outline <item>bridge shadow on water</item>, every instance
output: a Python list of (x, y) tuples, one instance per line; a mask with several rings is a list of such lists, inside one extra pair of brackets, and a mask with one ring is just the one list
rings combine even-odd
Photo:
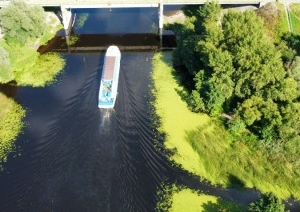
[(145, 51), (161, 49), (172, 49), (176, 47), (175, 35), (169, 34), (164, 34), (161, 39), (159, 35), (150, 33), (144, 33), (142, 34), (87, 34), (64, 36), (56, 36), (45, 45), (39, 47), (38, 51), (41, 53), (49, 52), (48, 51), (64, 53), (83, 53), (105, 51), (109, 45), (117, 45), (121, 51)]

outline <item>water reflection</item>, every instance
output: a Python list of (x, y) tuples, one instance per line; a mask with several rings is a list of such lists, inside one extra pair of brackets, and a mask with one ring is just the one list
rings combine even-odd
[[(76, 18), (75, 23), (73, 29), (73, 34), (145, 34), (150, 34), (158, 32), (158, 11), (156, 7), (152, 8), (123, 8), (83, 9), (72, 9), (72, 13), (76, 14)], [(84, 24), (84, 27), (80, 27), (78, 20), (87, 14), (89, 14)]]

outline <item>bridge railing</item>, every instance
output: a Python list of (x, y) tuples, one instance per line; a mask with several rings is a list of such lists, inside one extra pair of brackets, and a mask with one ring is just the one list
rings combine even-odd
[[(81, 4), (85, 5), (92, 4), (145, 4), (156, 4), (160, 3), (169, 4), (202, 4), (208, 1), (206, 0), (25, 0), (26, 3), (33, 5), (40, 5), (44, 6), (53, 5), (74, 5)], [(267, 2), (276, 1), (274, 0), (218, 0), (219, 3), (224, 4), (247, 4), (263, 2)], [(5, 4), (6, 5), (12, 0), (0, 0), (0, 6)]]

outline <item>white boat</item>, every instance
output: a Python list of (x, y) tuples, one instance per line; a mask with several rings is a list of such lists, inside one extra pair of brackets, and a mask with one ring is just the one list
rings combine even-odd
[(104, 62), (100, 84), (99, 94), (98, 101), (98, 107), (101, 108), (112, 108), (114, 107), (117, 95), (118, 84), (120, 67), (121, 54), (119, 49), (118, 47), (113, 45), (114, 46), (109, 46), (106, 52)]

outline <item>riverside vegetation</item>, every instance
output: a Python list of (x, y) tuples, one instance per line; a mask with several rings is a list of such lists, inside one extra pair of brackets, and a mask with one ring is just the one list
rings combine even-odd
[[(178, 45), (172, 56), (165, 54), (158, 54), (154, 59), (153, 79), (155, 88), (153, 92), (156, 98), (154, 104), (161, 123), (160, 130), (166, 134), (165, 146), (173, 152), (170, 159), (184, 169), (210, 182), (214, 185), (221, 185), (227, 187), (254, 187), (266, 194), (270, 193), (271, 197), (262, 200), (256, 204), (256, 209), (253, 204), (248, 208), (255, 211), (262, 204), (262, 210), (270, 211), (276, 207), (280, 212), (285, 210), (279, 198), (286, 199), (292, 196), (300, 200), (299, 146), (300, 142), (299, 130), (300, 106), (299, 102), (300, 44), (299, 34), (292, 34), (287, 32), (287, 24), (282, 24), (286, 19), (279, 4), (270, 4), (255, 11), (238, 12), (233, 10), (223, 13), (219, 4), (209, 3), (201, 7), (185, 7), (184, 11), (187, 17), (184, 24), (175, 23), (168, 26), (176, 35)], [(158, 210), (168, 210), (174, 206), (167, 206)], [(176, 195), (180, 191), (176, 188), (172, 194)], [(174, 196), (167, 195), (174, 204)], [(271, 206), (264, 206), (265, 201)]]
[[(47, 16), (42, 7), (35, 6), (31, 7), (21, 1), (12, 1), (7, 7), (0, 10), (1, 31), (4, 36), (0, 41), (0, 84), (9, 84), (15, 86), (30, 86), (39, 87), (47, 85), (55, 81), (55, 76), (63, 69), (65, 62), (58, 54), (52, 53), (41, 54), (37, 51), (37, 47), (45, 43), (54, 36), (56, 32), (61, 26), (52, 23), (56, 21), (51, 19), (46, 23)], [(6, 162), (8, 153), (14, 150), (14, 140), (20, 132), (23, 126), (22, 119), (25, 114), (25, 110), (19, 105), (11, 99), (0, 93), (0, 155), (0, 163)]]

